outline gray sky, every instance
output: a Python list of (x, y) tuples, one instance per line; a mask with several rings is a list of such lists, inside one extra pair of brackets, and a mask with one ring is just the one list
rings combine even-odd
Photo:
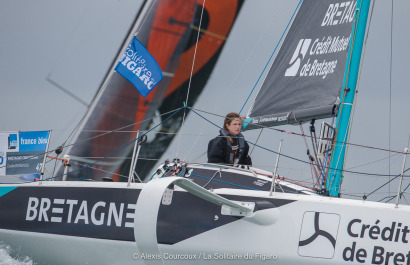
[(139, 8), (140, 1), (130, 0), (100, 0), (96, 1), (88, 0), (52, 1), (48, 0), (30, 1), (10, 1), (2, 0), (0, 12), (0, 90), (2, 94), (0, 101), (1, 121), (0, 130), (53, 130), (52, 142), (60, 142), (64, 140), (65, 132), (70, 131), (87, 108), (45, 80), (47, 76), (86, 102), (90, 102), (118, 50), (133, 19)]
[[(21, 130), (53, 130), (51, 143), (55, 145), (61, 144), (86, 110), (84, 106), (45, 80), (48, 76), (86, 102), (90, 102), (116, 53), (139, 7), (139, 0), (73, 0), (69, 1), (53, 0), (26, 1), (20, 0), (8, 1), (2, 0), (0, 12), (0, 108), (1, 116), (0, 131)], [(375, 5), (372, 23), (368, 39), (350, 142), (358, 144), (402, 151), (407, 146), (410, 132), (410, 124), (408, 116), (410, 109), (409, 69), (410, 53), (408, 49), (410, 17), (410, 0), (394, 0), (393, 42), (391, 86), (390, 81), (390, 50), (391, 0), (378, 0)], [(213, 73), (195, 107), (223, 115), (231, 111), (239, 111), (244, 103), (297, 4), (298, 0), (247, 0), (245, 3)], [(351, 146), (347, 155), (346, 168), (356, 171), (383, 174), (399, 174), (402, 162), (402, 155), (393, 156), (389, 161), (389, 153)], [(179, 157), (188, 159), (206, 151), (206, 145), (210, 138), (217, 134), (217, 129), (192, 114), (183, 128), (183, 134), (196, 134), (199, 127), (205, 133), (200, 137), (184, 137), (185, 147), (180, 149)], [(303, 138), (284, 134), (263, 132), (260, 143), (277, 151), (280, 139), (284, 139), (282, 153), (306, 160)], [(361, 193), (371, 191), (387, 180), (380, 177), (367, 177), (345, 174), (343, 190), (349, 193)], [(310, 167), (282, 157), (278, 174), (300, 179), (310, 179)], [(252, 156), (255, 165), (272, 171), (275, 158), (274, 154), (256, 148)], [(178, 136), (166, 156), (172, 159), (178, 150)], [(245, 135), (250, 141), (256, 141), (257, 133), (250, 132)], [(287, 126), (288, 130), (299, 132), (299, 126)], [(396, 184), (392, 184), (390, 191), (396, 193)], [(233, 88), (236, 93), (228, 93)]]

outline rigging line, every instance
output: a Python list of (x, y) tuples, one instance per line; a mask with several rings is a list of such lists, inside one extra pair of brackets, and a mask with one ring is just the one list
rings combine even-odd
[(196, 162), (197, 161), (201, 158), (206, 154), (207, 154), (207, 151), (204, 152), (191, 160), (192, 162)]
[[(71, 156), (70, 159), (70, 161), (77, 161), (84, 162), (84, 160), (88, 160), (97, 159), (103, 158), (103, 156), (98, 156), (90, 157), (84, 156), (79, 157), (75, 156)], [(130, 160), (133, 158), (121, 156), (112, 156), (109, 158), (118, 159)], [(152, 161), (157, 161), (161, 159), (153, 158), (146, 158), (140, 157), (137, 159)], [(112, 164), (114, 164), (113, 162)]]
[[(161, 135), (176, 135), (180, 133), (170, 132), (156, 132), (156, 134)], [(135, 133), (139, 130), (122, 130), (117, 132), (115, 133)], [(85, 132), (110, 132), (112, 131), (102, 130), (82, 130)], [(185, 133), (182, 135), (189, 136), (198, 136), (198, 134), (196, 133)], [(209, 137), (213, 136), (213, 134), (206, 134), (203, 136)], [(146, 130), (140, 130), (140, 132), (146, 132)], [(162, 127), (164, 128), (162, 129), (168, 129), (166, 128)]]
[(294, 17), (302, 2), (302, 0), (300, 0), (296, 8), (293, 13), (291, 18), (286, 27), (279, 40), (269, 58), (257, 80), (251, 91), (241, 109), (239, 112), (239, 114), (240, 114), (247, 103), (249, 99), (260, 80), (262, 76), (270, 62), (277, 49), (283, 38), (288, 29), (289, 26), (293, 20)]
[(349, 196), (357, 198), (362, 198), (363, 196), (362, 195), (358, 195), (350, 193), (343, 193), (344, 196)]
[(381, 200), (390, 199), (384, 202), (387, 203), (391, 201), (392, 199), (396, 198), (396, 195), (392, 195), (394, 196), (387, 196), (377, 202), (379, 202), (383, 201)]
[(51, 78), (50, 74), (48, 74), (46, 78), (46, 81), (50, 83), (77, 101), (86, 107), (90, 106), (89, 105), (89, 104), (79, 97), (74, 94)]
[[(260, 137), (263, 131), (263, 129), (261, 129), (259, 134), (257, 138), (255, 143), (258, 143)], [(255, 148), (255, 145), (254, 145), (249, 155), (251, 156)]]
[[(392, 150), (381, 148), (357, 144), (344, 142), (345, 145), (350, 145), (363, 148), (372, 149), (382, 151), (391, 152), (399, 154), (406, 154), (402, 151)], [(273, 130), (279, 132), (298, 136), (307, 137), (309, 138), (313, 136), (307, 135), (303, 135), (295, 132), (274, 128), (269, 127), (255, 124), (254, 126), (256, 126), (260, 128), (260, 129), (265, 128), (269, 130)], [(205, 111), (194, 108), (190, 108), (190, 109), (209, 114), (215, 116), (219, 117), (223, 117), (223, 116)], [(325, 138), (323, 139), (319, 137), (316, 137), (316, 139), (321, 140), (328, 140)], [(333, 140), (332, 142), (335, 143), (343, 143), (343, 142)]]
[[(259, 47), (260, 43), (261, 43), (263, 38), (273, 24), (273, 22), (277, 20), (277, 15), (283, 8), (285, 2), (283, 2), (281, 8), (278, 9), (276, 14), (273, 17), (273, 18), (269, 24), (266, 28), (264, 33), (260, 37), (250, 53), (249, 53), (247, 57), (243, 63), (240, 69), (236, 74), (232, 80), (229, 85), (224, 91), (224, 95), (220, 98), (218, 103), (214, 110), (215, 112), (218, 111), (220, 106), (225, 99), (227, 95), (231, 90), (232, 89), (234, 84), (247, 65), (251, 57), (254, 53), (257, 47)], [(200, 136), (202, 136), (204, 131), (205, 125), (203, 125), (201, 132), (197, 137), (194, 143), (185, 157), (184, 160), (189, 156), (193, 149), (196, 145), (198, 141)], [(223, 117), (225, 116), (221, 116), (219, 117)]]
[[(408, 203), (404, 196), (406, 190), (409, 188), (410, 184), (410, 182), (406, 187), (401, 193), (401, 197), (402, 195), (403, 197), (406, 201)], [(386, 203), (392, 200), (398, 196), (396, 195), (392, 195), (394, 196), (389, 196), (382, 199), (386, 199), (390, 197), (391, 197), (390, 199), (386, 201)]]
[[(87, 141), (89, 141), (96, 138), (101, 137), (110, 133), (116, 132), (118, 130), (132, 126), (136, 124), (138, 124), (157, 117), (166, 115), (172, 112), (177, 112), (183, 108), (178, 108), (180, 109), (173, 110), (163, 114), (156, 116), (155, 116), (152, 118), (148, 119), (135, 123), (129, 125), (113, 130), (107, 132), (99, 135), (82, 140), (68, 145), (64, 145), (63, 148), (73, 146), (80, 143)], [(48, 155), (55, 151), (56, 149), (52, 150), (50, 150), (47, 152), (42, 153), (31, 156), (30, 156), (26, 159), (22, 160), (18, 160), (20, 161), (18, 163), (31, 159), (36, 156)], [(153, 130), (151, 129), (145, 132), (144, 135)], [(4, 166), (0, 166), (1, 169), (7, 165), (2, 165)], [(8, 164), (11, 165), (17, 163), (16, 161), (15, 163)], [(170, 116), (170, 117), (174, 115), (175, 113)], [(166, 119), (167, 120), (169, 117)]]
[[(331, 129), (331, 133), (329, 139), (326, 139), (327, 143), (327, 148), (323, 154), (324, 158), (325, 156), (323, 164), (326, 166), (328, 165), (328, 162), (330, 162), (329, 157), (332, 147), (330, 146), (334, 144), (331, 144), (332, 139), (334, 139), (334, 135), (335, 131), (334, 127), (335, 125), (335, 119), (336, 115), (333, 115), (332, 118)], [(326, 177), (328, 173), (328, 169), (326, 168), (322, 168), (321, 176), (322, 180), (322, 185), (325, 185), (326, 183)]]
[[(388, 140), (389, 150), (391, 147), (391, 129), (392, 121), (391, 123), (392, 117), (392, 73), (393, 53), (393, 25), (394, 11), (394, 7), (393, 0), (391, 2), (391, 19), (390, 46), (390, 64), (389, 91), (389, 133)], [(391, 161), (389, 158), (389, 173), (390, 175), (391, 167)], [(390, 196), (391, 188), (390, 183), (389, 185), (389, 194)]]
[[(147, 134), (152, 131), (159, 126), (164, 123), (179, 112), (179, 111), (184, 108), (180, 107), (178, 110), (155, 126), (146, 132), (147, 133), (142, 134), (138, 137), (129, 142), (118, 149), (105, 156), (101, 159), (89, 164), (86, 166), (73, 171), (68, 172), (67, 174), (78, 172), (86, 168), (88, 168), (100, 162), (117, 153), (127, 147), (131, 144), (140, 139)], [(51, 179), (59, 177), (61, 177), (65, 174), (60, 174), (60, 175), (49, 178), (46, 179)]]
[[(379, 190), (383, 187), (390, 183), (391, 182), (395, 179), (399, 177), (400, 175), (401, 177), (401, 174), (397, 174), (399, 175), (393, 176), (395, 177), (391, 179), (387, 182), (382, 185), (378, 188), (368, 194), (367, 196), (369, 196)], [(406, 169), (403, 173), (403, 174), (409, 170), (410, 170), (410, 168)]]
[(226, 37), (215, 33), (205, 29), (201, 29), (198, 27), (192, 24), (190, 24), (190, 28), (195, 29), (193, 30), (199, 31), (204, 34), (207, 34), (211, 36), (221, 40), (224, 41), (226, 40)]
[[(360, 175), (377, 176), (385, 177), (390, 175), (383, 174), (379, 174), (371, 173), (360, 172), (350, 171), (342, 169), (342, 170), (335, 168), (326, 167), (329, 171), (329, 169), (333, 169), (341, 172), (344, 173), (344, 172), (354, 174)], [(293, 157), (283, 154), (280, 155), (283, 156), (289, 159), (293, 160), (306, 164), (312, 165), (312, 163)], [(223, 129), (217, 125), (208, 119), (207, 119), (198, 113), (193, 109), (189, 107), (186, 107), (202, 118), (215, 126), (220, 129)], [(256, 144), (249, 141), (247, 141), (247, 142), (260, 148), (269, 152), (271, 152), (275, 154), (279, 154), (279, 153), (273, 150), (271, 150), (267, 148)], [(397, 178), (397, 175), (393, 175), (396, 176)]]
[[(203, 3), (201, 13), (196, 41), (193, 58), (190, 75), (185, 103), (184, 105), (187, 106), (188, 104), (189, 95), (191, 86), (193, 73), (194, 69), (196, 56), (197, 52), (198, 43), (199, 41), (199, 37), (201, 33), (201, 28), (203, 17), (204, 8), (206, 0), (204, 0)], [(180, 148), (182, 136), (182, 132), (185, 123), (186, 109), (184, 109), (182, 124), (180, 132), (181, 132), (179, 139), (176, 157), (180, 156), (179, 155)]]
[(97, 101), (97, 98), (99, 98), (105, 89), (107, 82), (103, 87), (103, 88), (99, 90), (97, 94), (91, 103), (89, 104), (85, 113), (74, 128), (66, 139), (63, 143), (62, 146), (65, 146), (66, 142), (71, 138), (74, 133), (75, 132), (76, 132), (79, 127), (83, 122), (90, 112), (91, 108), (95, 106)]
[[(311, 161), (311, 157), (310, 148), (307, 142), (306, 137), (302, 137), (304, 141), (307, 151), (307, 152), (309, 159), (312, 163), (313, 164), (313, 161)], [(310, 165), (312, 177), (313, 178), (314, 173), (316, 177), (316, 184), (319, 180), (319, 177), (315, 168), (313, 168), (317, 165)], [(303, 135), (305, 135), (302, 123), (299, 123), (300, 129)], [(313, 143), (313, 139), (312, 137), (312, 141)], [(315, 183), (314, 187), (316, 185)], [(317, 160), (317, 155), (316, 158)]]
[[(129, 177), (115, 172), (111, 172), (106, 170), (101, 169), (101, 168), (91, 166), (88, 168), (94, 169), (98, 171), (104, 172), (107, 173), (118, 176), (118, 177), (127, 178)], [(86, 164), (82, 163), (80, 163), (76, 162), (75, 164), (82, 166), (86, 166)]]
[[(73, 146), (80, 143), (87, 141), (93, 140), (93, 139), (101, 137), (108, 134), (116, 132), (125, 128), (127, 128), (144, 122), (159, 117), (170, 114), (170, 113), (174, 112), (178, 112), (183, 107), (176, 109), (153, 117), (148, 119), (143, 120), (138, 122), (127, 125), (113, 130), (107, 131), (104, 133), (88, 138), (71, 144), (65, 145), (62, 147), (68, 147)], [(147, 133), (151, 131), (152, 130), (148, 130)]]
[(376, 163), (380, 162), (387, 159), (400, 155), (398, 154), (392, 154), (394, 155), (390, 155), (384, 158), (380, 159), (370, 162), (364, 164), (351, 167), (347, 168), (350, 169), (348, 170), (361, 167), (370, 165)]

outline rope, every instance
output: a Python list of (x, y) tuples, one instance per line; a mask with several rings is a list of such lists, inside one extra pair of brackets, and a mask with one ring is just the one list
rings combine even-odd
[[(335, 168), (325, 167), (329, 170), (329, 169), (333, 169), (342, 172), (360, 175), (376, 176), (385, 177), (391, 176), (392, 175), (380, 174), (370, 173), (360, 172), (345, 170), (340, 170)], [(297, 161), (305, 164), (312, 165), (312, 163), (296, 158), (286, 155), (282, 153), (281, 156), (283, 156), (289, 159)], [(223, 129), (217, 125), (208, 119), (207, 119), (201, 115), (193, 109), (189, 107), (186, 107), (202, 118), (216, 127), (220, 129)], [(249, 141), (247, 141), (247, 142), (271, 153), (278, 154), (278, 152), (269, 149), (251, 142)]]
[[(180, 108), (165, 113), (160, 115), (154, 116), (153, 118), (144, 120), (136, 123), (130, 124), (114, 130), (109, 131), (105, 131), (105, 133), (76, 142), (68, 145), (64, 145), (63, 148), (69, 147), (78, 144), (98, 138), (106, 135), (112, 133), (116, 132), (125, 128), (133, 126), (136, 124), (144, 122), (153, 119), (157, 117), (163, 116), (173, 112), (177, 112), (182, 108)], [(32, 158), (37, 156), (48, 155), (54, 152), (56, 149), (52, 150), (50, 150), (47, 152), (42, 153), (34, 155), (22, 160), (19, 160), (19, 162), (9, 163), (7, 164), (11, 165), (23, 162), (32, 159)], [(146, 133), (144, 133), (144, 135), (150, 132), (153, 129), (146, 131)], [(4, 166), (0, 166), (0, 168), (3, 168), (7, 166), (7, 165), (2, 165)], [(45, 163), (47, 163), (53, 160), (51, 158), (50, 160)], [(101, 161), (105, 159), (106, 157), (104, 159), (104, 156), (101, 160)], [(74, 160), (76, 158), (72, 157), (73, 161)], [(148, 160), (150, 159), (146, 159), (144, 160)]]
[[(256, 144), (258, 142), (261, 135), (263, 131), (263, 129), (261, 129), (259, 134), (256, 140)], [(254, 151), (255, 145), (254, 145), (249, 155), (252, 155), (253, 151)]]
[[(68, 172), (67, 174), (78, 172), (86, 168), (88, 168), (100, 162), (113, 155), (117, 153), (131, 144), (140, 139), (147, 134), (172, 117), (182, 109), (184, 108), (182, 107), (180, 108), (167, 118), (163, 120), (163, 121), (152, 128), (145, 133), (141, 135), (133, 140), (129, 142), (113, 152), (107, 155), (101, 159), (89, 164), (86, 166), (73, 171)], [(63, 174), (49, 178), (47, 179), (49, 179), (61, 177), (65, 174)]]
[[(199, 39), (199, 37), (201, 33), (201, 28), (203, 15), (205, 3), (207, 1), (205, 0), (203, 2), (200, 19), (197, 37), (195, 47), (193, 59), (192, 63), (190, 76), (189, 80), (187, 93), (186, 100), (184, 105), (187, 106), (188, 102), (191, 85), (196, 56)], [(185, 109), (184, 110), (181, 129), (180, 131), (181, 133), (179, 139), (176, 157), (180, 156), (179, 155), (180, 146), (181, 142), (182, 135), (182, 131), (184, 127), (185, 121), (186, 112)]]
[[(392, 150), (381, 148), (363, 145), (345, 142), (344, 143), (342, 142), (333, 140), (332, 142), (335, 143), (342, 143), (348, 145), (364, 148), (377, 150), (381, 151), (392, 152), (398, 154), (406, 154), (402, 151)], [(253, 125), (258, 127), (261, 129), (266, 129), (288, 134), (293, 135), (304, 137), (308, 137), (309, 138), (313, 136), (300, 134), (292, 131), (288, 131), (280, 129), (268, 127), (261, 125)], [(223, 116), (205, 111), (193, 108), (189, 109), (194, 110), (201, 112), (219, 117), (223, 117)], [(319, 137), (314, 138), (320, 140), (326, 140), (328, 139), (323, 139)]]
[[(391, 182), (395, 179), (399, 177), (400, 176), (402, 175), (400, 173), (399, 175), (395, 175), (394, 178), (390, 179), (389, 181), (382, 185), (378, 188), (368, 194), (367, 196), (369, 196), (379, 190), (383, 187), (390, 183)], [(402, 173), (408, 172), (406, 171), (410, 170), (410, 168), (409, 168), (407, 169)]]
[[(393, 48), (393, 23), (394, 7), (393, 0), (391, 2), (391, 23), (390, 42), (390, 69), (389, 76), (390, 74), (389, 81), (389, 133), (388, 140), (389, 150), (391, 147), (391, 131), (392, 121), (391, 123), (392, 117), (392, 72)], [(391, 170), (391, 161), (389, 158), (389, 174)], [(389, 183), (389, 195), (390, 193), (390, 188), (391, 188)]]

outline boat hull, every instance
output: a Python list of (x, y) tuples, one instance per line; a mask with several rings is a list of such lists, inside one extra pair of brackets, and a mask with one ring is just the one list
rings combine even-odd
[[(408, 206), (393, 207), (394, 205), (299, 194), (275, 193), (271, 196), (265, 191), (226, 189), (215, 190), (206, 195), (224, 197), (232, 202), (253, 203), (255, 208), (248, 214), (225, 211), (210, 199), (204, 199), (202, 195), (179, 188), (176, 183), (173, 189), (168, 188), (167, 178), (153, 180), (147, 184), (132, 184), (128, 188), (126, 183), (66, 182), (55, 182), (0, 186), (0, 241), (14, 249), (12, 254), (29, 256), (37, 264), (194, 264), (260, 264), (341, 264), (352, 263), (375, 264), (408, 264), (410, 255), (408, 249), (410, 210)], [(164, 193), (170, 194), (166, 200)]]

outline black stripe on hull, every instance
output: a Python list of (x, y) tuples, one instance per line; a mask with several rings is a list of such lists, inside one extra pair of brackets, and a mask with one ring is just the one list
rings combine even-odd
[(131, 209), (127, 206), (135, 205), (139, 194), (140, 190), (134, 189), (98, 188), (76, 187), (19, 187), (1, 197), (0, 198), (0, 229), (24, 231), (83, 237), (129, 241), (134, 241), (134, 236), (133, 227), (125, 227), (126, 223), (133, 223), (133, 218), (127, 218), (130, 214), (134, 215), (135, 208)]
[[(158, 216), (157, 231), (157, 239), (159, 244), (174, 244), (180, 242), (189, 238), (233, 222), (243, 218), (243, 217), (230, 216), (221, 214), (221, 207), (200, 198), (192, 194), (185, 192), (174, 192), (171, 205), (161, 205)], [(256, 198), (252, 197), (224, 195), (225, 198), (236, 201), (256, 202), (255, 211), (279, 207), (294, 202), (292, 200)]]
[[(134, 241), (134, 213), (135, 205), (141, 190), (137, 189), (117, 188), (62, 187), (19, 187), (0, 197), (0, 229), (24, 231), (91, 238), (125, 241)], [(158, 243), (171, 245), (208, 231), (236, 221), (243, 217), (221, 215), (221, 207), (199, 198), (187, 192), (174, 192), (171, 205), (160, 205), (157, 224), (157, 237)], [(292, 200), (272, 199), (238, 196), (223, 196), (236, 201), (256, 202), (255, 211), (279, 207), (293, 202)], [(143, 218), (142, 215), (135, 218)]]

